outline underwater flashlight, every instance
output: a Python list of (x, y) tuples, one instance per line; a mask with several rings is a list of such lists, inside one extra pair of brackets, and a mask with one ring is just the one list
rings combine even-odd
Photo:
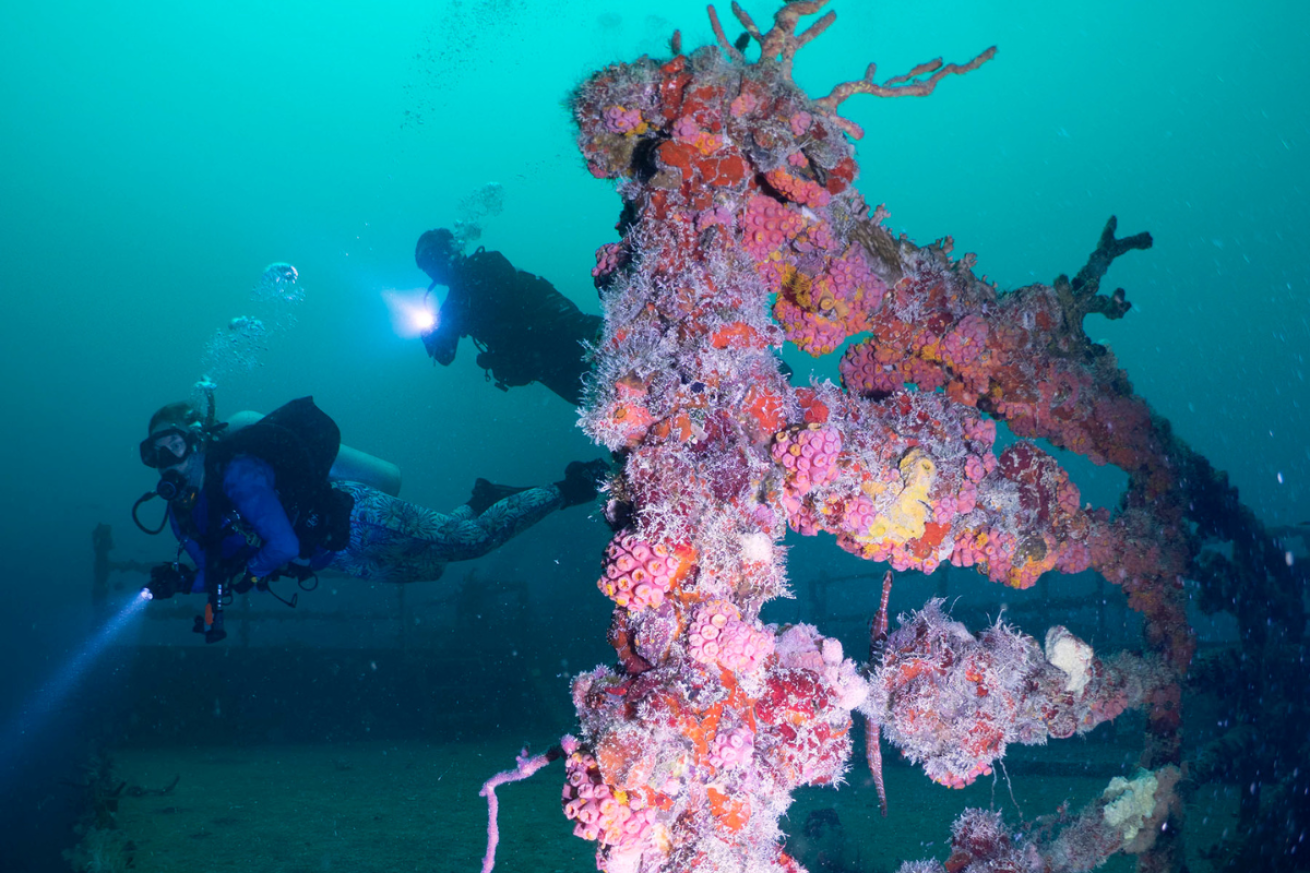
[(438, 318), (434, 300), (427, 294), (426, 289), (421, 288), (406, 291), (388, 290), (381, 292), (390, 312), (393, 330), (397, 336), (407, 339), (417, 337), (430, 331), (435, 328)]

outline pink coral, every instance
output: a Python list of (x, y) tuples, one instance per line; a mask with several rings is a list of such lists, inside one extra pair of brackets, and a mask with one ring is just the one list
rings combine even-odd
[[(812, 101), (789, 80), (793, 53), (833, 20), (827, 16), (802, 33), (795, 23), (821, 3), (785, 5), (767, 31), (733, 10), (761, 47), (761, 63), (747, 63), (713, 17), (721, 49), (609, 66), (579, 87), (572, 102), (587, 166), (621, 185), (625, 261), (605, 266), (606, 327), (583, 420), (589, 435), (624, 454), (612, 515), (635, 520), (609, 547), (600, 588), (618, 604), (609, 628), (618, 668), (579, 677), (573, 688), (585, 742), (596, 758), (573, 766), (568, 801), (600, 798), (589, 826), (614, 805), (654, 813), (653, 840), (611, 843), (612, 824), (590, 826), (602, 870), (707, 869), (719, 860), (745, 870), (796, 870), (777, 840), (776, 817), (792, 787), (838, 780), (850, 753), (851, 707), (863, 706), (940, 781), (960, 785), (987, 771), (1009, 742), (1046, 731), (1061, 735), (1086, 714), (1046, 691), (1064, 679), (1023, 641), (999, 628), (976, 637), (942, 619), (922, 639), (889, 638), (876, 700), (837, 642), (801, 625), (773, 633), (759, 624), (760, 606), (785, 590), (785, 549), (775, 547), (782, 518), (802, 533), (832, 532), (841, 547), (862, 557), (927, 571), (948, 559), (1006, 584), (1029, 585), (1042, 571), (1088, 561), (1118, 581), (1158, 628), (1178, 616), (1179, 598), (1160, 583), (1162, 526), (1120, 524), (1077, 510), (1054, 465), (1027, 447), (994, 456), (995, 416), (1021, 438), (1042, 438), (1124, 466), (1162, 495), (1171, 483), (1145, 405), (1127, 394), (1111, 355), (1094, 355), (1060, 308), (1072, 291), (1035, 286), (1006, 295), (972, 273), (972, 257), (952, 260), (950, 239), (922, 247), (890, 233), (852, 185), (859, 171), (848, 135), (860, 132), (836, 110), (852, 93), (926, 93), (943, 76), (977, 67), (937, 64), (877, 86), (872, 74)], [(773, 353), (780, 334), (811, 354), (826, 354), (864, 331), (872, 335), (841, 362), (846, 390), (790, 387)], [(731, 767), (734, 731), (752, 729), (751, 756)], [(636, 143), (632, 118), (605, 110), (638, 106), (651, 135)], [(1102, 711), (1114, 711), (1119, 699), (1108, 689)]]
[(743, 248), (757, 260), (763, 260), (779, 249), (790, 239), (796, 236), (804, 226), (804, 218), (792, 209), (773, 198), (761, 195), (751, 196), (741, 220)]
[(603, 779), (595, 757), (586, 752), (574, 751), (566, 762), (566, 783), (563, 790), (564, 811), (567, 818), (576, 822), (574, 830), (575, 835), (624, 851), (639, 847), (648, 835), (654, 821), (655, 809), (645, 806), (640, 793), (627, 794), (624, 803)]
[(652, 544), (631, 533), (619, 533), (606, 549), (605, 573), (597, 584), (601, 590), (617, 604), (635, 612), (650, 607), (659, 607), (671, 586), (680, 561), (665, 544)]
[(717, 734), (711, 748), (709, 760), (712, 765), (721, 770), (729, 770), (743, 767), (750, 759), (754, 750), (754, 733), (747, 727), (742, 726)]
[(727, 227), (732, 227), (734, 220), (733, 214), (725, 207), (719, 206), (710, 209), (702, 210), (696, 217), (696, 227), (698, 231), (702, 231), (711, 226), (717, 225)]
[(868, 343), (861, 343), (848, 349), (839, 364), (839, 368), (844, 386), (851, 392), (866, 396), (891, 393), (901, 389), (908, 379), (901, 366), (905, 359), (889, 346), (875, 346)]
[(957, 514), (962, 515), (972, 512), (977, 507), (978, 487), (972, 480), (961, 483), (959, 491), (955, 499), (955, 503)]
[(606, 129), (613, 133), (626, 134), (639, 133), (644, 127), (640, 111), (636, 109), (629, 109), (617, 104), (607, 108), (604, 112), (603, 118)]
[(987, 472), (982, 458), (977, 455), (971, 454), (966, 458), (965, 465), (965, 474), (968, 479), (973, 482), (978, 482), (982, 480)]
[(962, 369), (979, 358), (986, 346), (988, 335), (987, 323), (980, 315), (971, 314), (960, 321), (944, 338), (942, 349), (944, 361), (957, 369)]
[(1078, 573), (1088, 569), (1091, 565), (1091, 552), (1084, 543), (1072, 540), (1065, 543), (1060, 551), (1057, 566), (1062, 573)]
[(743, 92), (732, 100), (729, 109), (732, 116), (740, 118), (754, 111), (760, 103), (754, 95), (748, 92)]
[(771, 635), (742, 621), (740, 610), (728, 600), (712, 600), (698, 607), (688, 636), (689, 654), (693, 659), (706, 664), (717, 664), (728, 670), (749, 671), (758, 667), (773, 650), (773, 639)]
[(621, 266), (622, 243), (609, 243), (598, 248), (595, 253), (596, 265), (591, 272), (592, 277), (599, 284)]
[(827, 222), (820, 223), (808, 226), (803, 233), (794, 240), (793, 247), (798, 253), (805, 254), (830, 252), (837, 248), (837, 243)]
[(788, 172), (780, 168), (766, 172), (765, 177), (771, 185), (790, 200), (807, 206), (822, 207), (828, 205), (831, 195), (824, 187), (816, 182)]
[(966, 418), (962, 425), (965, 437), (972, 442), (980, 444), (981, 448), (991, 449), (995, 441), (997, 431), (995, 421), (991, 419), (977, 417), (973, 418)]
[[(857, 247), (848, 247), (841, 257), (805, 258), (799, 262), (813, 273), (791, 266), (761, 266), (769, 277), (775, 279), (780, 293), (774, 307), (774, 314), (792, 341), (812, 354), (823, 354), (833, 350), (850, 336), (867, 329), (867, 316), (879, 308), (887, 286), (871, 270)], [(826, 249), (833, 246), (829, 229), (822, 222), (812, 225), (813, 238), (798, 239), (793, 247), (817, 255), (816, 242)]]
[(842, 443), (840, 432), (832, 427), (812, 425), (778, 434), (771, 449), (774, 459), (785, 469), (789, 487), (800, 496), (815, 488), (833, 481), (839, 472), (836, 463), (841, 451)]
[(835, 259), (829, 264), (828, 271), (832, 278), (837, 293), (848, 299), (862, 301), (866, 312), (876, 312), (887, 288), (882, 279), (872, 272), (860, 247), (852, 246), (846, 250), (840, 258)]
[(981, 564), (985, 566), (987, 558), (984, 550), (985, 534), (980, 534), (971, 530), (966, 530), (956, 536), (950, 561), (953, 565), (966, 568)]
[(704, 130), (691, 115), (678, 118), (673, 127), (674, 138), (678, 141), (693, 146), (704, 155), (709, 155), (721, 148), (724, 143), (723, 137), (719, 134)]
[(1057, 486), (1057, 502), (1060, 510), (1067, 515), (1074, 515), (1078, 513), (1080, 508), (1080, 492), (1075, 484), (1066, 479)]

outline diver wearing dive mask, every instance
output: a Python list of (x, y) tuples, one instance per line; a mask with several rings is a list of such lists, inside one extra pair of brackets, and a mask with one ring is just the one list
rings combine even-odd
[[(185, 402), (164, 407), (151, 419), (148, 436), (139, 445), (139, 455), (143, 465), (160, 471), (160, 478), (153, 491), (142, 495), (133, 506), (132, 518), (145, 533), (154, 534), (161, 532), (171, 519), (180, 536), (195, 535), (194, 513), (200, 500), (205, 472), (205, 446), (224, 426), (202, 421), (197, 411)], [(198, 571), (179, 562), (184, 548), (179, 546), (177, 557), (171, 562), (159, 565), (152, 569), (150, 582), (145, 589), (152, 599), (166, 599), (176, 593), (193, 593), (204, 589), (209, 595), (204, 614), (196, 617), (195, 630), (204, 635), (207, 642), (217, 642), (225, 637), (222, 614), (227, 581), (218, 578), (202, 589), (197, 583)], [(169, 505), (158, 527), (152, 529), (143, 524), (137, 516), (141, 505), (156, 496), (163, 498)]]
[(468, 502), (445, 514), (411, 504), (359, 481), (335, 483), (332, 472), (342, 450), (339, 426), (308, 397), (300, 397), (245, 425), (232, 428), (216, 420), (211, 406), (206, 416), (187, 403), (168, 404), (153, 415), (138, 451), (144, 464), (161, 473), (158, 485), (139, 500), (135, 509), (154, 496), (165, 496), (169, 504), (159, 526), (147, 533), (161, 533), (170, 523), (180, 545), (174, 559), (153, 569), (145, 593), (160, 600), (178, 594), (205, 594), (206, 607), (193, 626), (210, 643), (225, 638), (224, 612), (234, 593), (271, 590), (270, 581), (293, 577), (301, 590), (313, 590), (317, 571), (330, 567), (363, 579), (403, 582), (437, 579), (450, 562), (478, 558), (559, 509), (589, 504), (597, 495), (597, 481), (609, 468), (604, 460), (568, 464), (562, 481), (538, 487), (508, 488), (479, 479)]
[(138, 512), (142, 504), (155, 497), (161, 497), (180, 514), (187, 514), (199, 496), (200, 481), (203, 475), (203, 454), (200, 450), (205, 442), (205, 428), (197, 412), (187, 404), (181, 403), (160, 410), (152, 421), (149, 435), (138, 446), (140, 460), (146, 466), (160, 471), (160, 478), (153, 491), (147, 492), (134, 504), (132, 513), (135, 523), (146, 533), (155, 534), (161, 532), (168, 519), (167, 513), (157, 528), (149, 528), (139, 520)]

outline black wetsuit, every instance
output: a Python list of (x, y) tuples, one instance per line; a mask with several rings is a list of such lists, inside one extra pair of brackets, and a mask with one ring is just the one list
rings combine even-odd
[(602, 322), (601, 316), (585, 313), (544, 279), (516, 268), (501, 253), (480, 249), (470, 256), (456, 256), (450, 264), (449, 292), (439, 314), (437, 328), (422, 337), (429, 356), (444, 366), (453, 362), (460, 337), (471, 336), (481, 350), (476, 360), (502, 389), (539, 382), (573, 405), (581, 403), (582, 377), (588, 368), (582, 343), (596, 341)]

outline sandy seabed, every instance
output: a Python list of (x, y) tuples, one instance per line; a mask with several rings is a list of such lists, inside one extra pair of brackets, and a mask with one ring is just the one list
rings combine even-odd
[[(116, 776), (132, 788), (159, 789), (178, 778), (177, 786), (166, 795), (122, 796), (118, 805), (116, 842), (130, 853), (130, 869), (144, 873), (325, 873), (393, 873), (479, 870), (486, 839), (486, 804), (477, 791), (489, 775), (512, 766), (517, 747), (500, 741), (494, 743), (424, 744), (411, 742), (120, 749), (113, 753)], [(1064, 800), (1075, 810), (1105, 789), (1106, 777), (1013, 775), (1013, 799), (1004, 779), (982, 781), (960, 792), (934, 786), (917, 770), (897, 766), (886, 769), (890, 816), (882, 820), (868, 776), (858, 764), (843, 789), (803, 789), (784, 824), (792, 851), (813, 871), (892, 871), (904, 860), (945, 856), (952, 820), (964, 806), (998, 806), (1012, 823), (1021, 820), (1016, 804), (1027, 817), (1051, 812)], [(559, 804), (564, 769), (557, 762), (531, 779), (499, 788), (501, 837), (496, 869), (504, 873), (582, 873), (595, 870), (594, 845), (573, 836)], [(1235, 793), (1202, 789), (1189, 812), (1189, 853), (1214, 840), (1235, 821)], [(1133, 870), (1132, 859), (1119, 857), (1100, 869), (1111, 872)]]

